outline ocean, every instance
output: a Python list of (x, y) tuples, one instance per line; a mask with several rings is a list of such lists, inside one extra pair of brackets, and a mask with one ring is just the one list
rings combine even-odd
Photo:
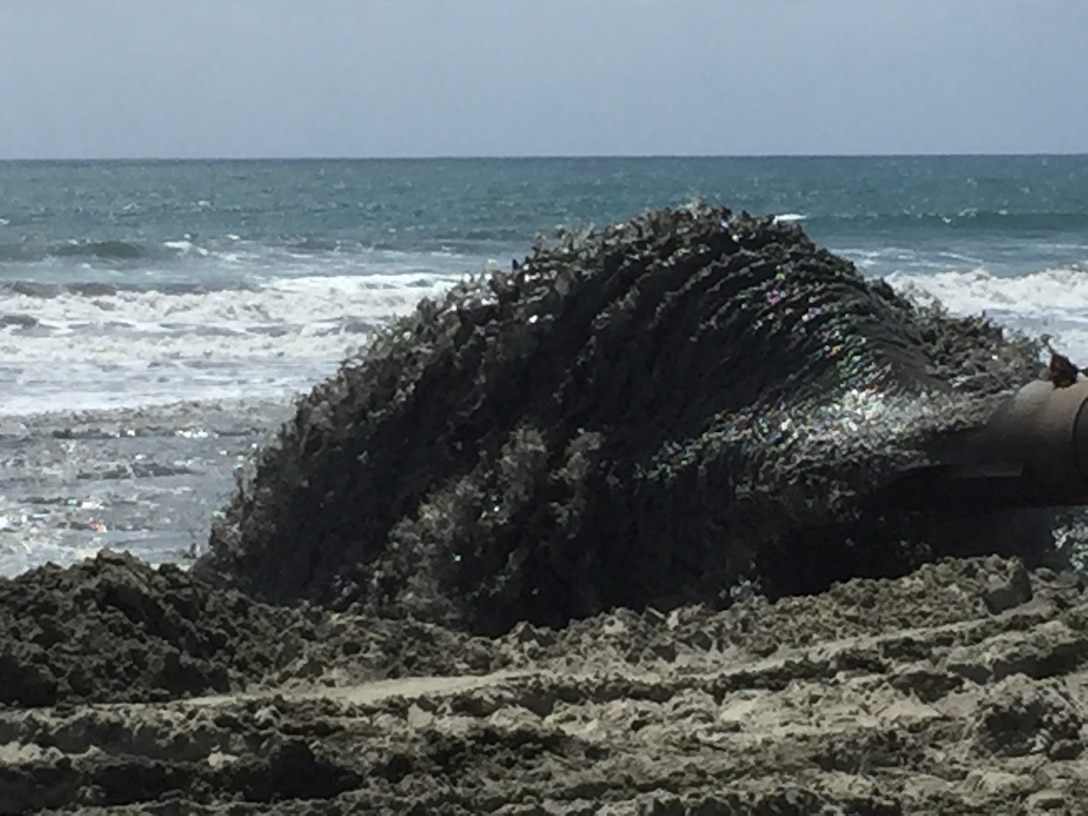
[(233, 472), (290, 408), (291, 398), (327, 376), (382, 323), (467, 276), (526, 255), (536, 234), (619, 222), (647, 209), (700, 199), (799, 222), (815, 241), (923, 300), (938, 300), (954, 313), (983, 313), (1006, 325), (1035, 334), (1046, 332), (1075, 360), (1088, 363), (1088, 156), (958, 156), (954, 157), (798, 157), (85, 162), (0, 162), (0, 514), (0, 574), (13, 574), (50, 559), (64, 564), (106, 546), (132, 550), (154, 562), (184, 561), (206, 541), (208, 520), (230, 491)]

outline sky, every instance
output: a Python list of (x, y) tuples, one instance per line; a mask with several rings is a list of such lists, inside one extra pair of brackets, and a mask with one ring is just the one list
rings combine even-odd
[(0, 0), (0, 158), (372, 157), (554, 155), (705, 155), (1088, 152), (1088, 4), (1082, 0)]

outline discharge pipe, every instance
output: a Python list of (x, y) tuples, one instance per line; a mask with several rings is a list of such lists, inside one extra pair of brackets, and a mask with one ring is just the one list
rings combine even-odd
[(1088, 505), (1088, 380), (1082, 379), (1062, 388), (1047, 380), (1034, 381), (1019, 390), (993, 414), (986, 426), (966, 445), (962, 462), (910, 469), (896, 478), (885, 496), (893, 506), (921, 509), (959, 506), (982, 507), (1042, 507)]

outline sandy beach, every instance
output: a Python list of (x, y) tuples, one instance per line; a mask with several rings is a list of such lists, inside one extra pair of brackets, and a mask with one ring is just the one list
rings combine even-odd
[[(996, 558), (943, 562), (894, 581), (854, 580), (820, 595), (771, 604), (756, 598), (717, 614), (700, 607), (606, 614), (554, 631), (523, 625), (502, 638), (480, 638), (418, 623), (264, 607), (239, 595), (210, 591), (170, 567), (165, 577), (127, 556), (103, 555), (71, 575), (55, 569), (0, 583), (4, 628), (21, 627), (24, 648), (3, 655), (4, 708), (0, 713), (0, 813), (164, 814), (495, 813), (509, 814), (964, 814), (1081, 813), (1088, 805), (1088, 759), (1084, 758), (1088, 604), (1082, 579)], [(220, 649), (198, 642), (196, 620)]]

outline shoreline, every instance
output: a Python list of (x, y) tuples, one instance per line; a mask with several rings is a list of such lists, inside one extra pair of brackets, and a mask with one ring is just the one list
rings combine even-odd
[(234, 484), (233, 471), (292, 411), (292, 400), (238, 399), (232, 400), (180, 401), (163, 405), (67, 412), (52, 411), (0, 418), (0, 574), (14, 575), (49, 561), (67, 565), (104, 547), (129, 550), (152, 563), (182, 563), (205, 545), (212, 514), (224, 504)]

